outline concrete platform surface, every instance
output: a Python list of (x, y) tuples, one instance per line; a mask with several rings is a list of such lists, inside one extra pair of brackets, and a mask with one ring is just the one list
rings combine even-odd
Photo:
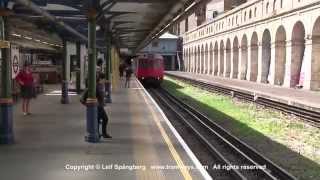
[(266, 98), (295, 106), (312, 110), (320, 112), (320, 92), (298, 89), (287, 88), (273, 85), (253, 82), (248, 81), (244, 80), (232, 79), (210, 75), (196, 74), (188, 72), (174, 71), (168, 71), (165, 73), (183, 77), (188, 78), (195, 79), (204, 82), (223, 87), (225, 87), (253, 94), (257, 96)]
[[(79, 97), (74, 94), (70, 96), (72, 102), (67, 105), (60, 104), (59, 86), (46, 87), (46, 93), (32, 101), (32, 115), (24, 117), (20, 111), (20, 105), (14, 109), (14, 127), (16, 143), (12, 145), (0, 145), (0, 179), (15, 180), (55, 180), (59, 179), (94, 180), (101, 180), (110, 179), (114, 180), (135, 179), (176, 179), (204, 179), (202, 175), (169, 128), (158, 111), (135, 81), (132, 81), (133, 88), (127, 89), (122, 88), (113, 93), (113, 103), (106, 107), (110, 118), (108, 130), (113, 137), (112, 139), (103, 139), (101, 143), (89, 144), (84, 141), (85, 131), (85, 107), (79, 103)], [(187, 168), (196, 168), (192, 170), (177, 169), (178, 165), (184, 164)]]

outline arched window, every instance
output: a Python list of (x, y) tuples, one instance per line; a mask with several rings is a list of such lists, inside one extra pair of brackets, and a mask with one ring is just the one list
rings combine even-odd
[(245, 23), (246, 19), (247, 12), (244, 13), (244, 19), (243, 17)]
[(258, 16), (257, 15), (257, 8), (255, 7), (254, 13), (254, 17)]
[(283, 6), (283, 0), (280, 0), (280, 8), (284, 7)]
[(274, 0), (273, 5), (273, 12), (276, 8), (276, 0)]
[(234, 24), (234, 17), (232, 17), (232, 27)]
[(238, 24), (238, 16), (236, 16), (236, 24)]
[(252, 17), (252, 11), (250, 9), (249, 14), (249, 19), (253, 18)]
[(269, 1), (266, 5), (266, 14), (268, 14), (269, 5)]

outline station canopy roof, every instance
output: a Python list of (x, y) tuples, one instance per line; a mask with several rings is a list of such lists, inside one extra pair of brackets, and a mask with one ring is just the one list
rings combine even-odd
[(105, 32), (112, 33), (115, 42), (121, 48), (127, 48), (134, 51), (142, 48), (153, 39), (163, 34), (168, 27), (184, 13), (193, 6), (198, 5), (192, 0), (106, 0), (32, 0), (37, 5), (36, 7), (49, 13), (49, 15), (54, 17), (54, 20), (50, 20), (45, 15), (38, 12), (31, 8), (26, 6), (29, 0), (13, 0), (15, 3), (13, 8), (15, 16), (28, 20), (49, 31), (56, 31), (63, 37), (73, 40), (80, 37), (63, 26), (69, 26), (87, 38), (88, 30), (88, 20), (86, 15), (90, 6), (94, 6), (97, 10), (97, 40), (98, 46), (105, 47)]

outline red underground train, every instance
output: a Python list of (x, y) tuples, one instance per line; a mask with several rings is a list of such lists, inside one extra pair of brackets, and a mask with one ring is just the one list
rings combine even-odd
[(164, 65), (163, 58), (161, 55), (157, 54), (145, 54), (138, 56), (135, 60), (135, 74), (142, 84), (146, 85), (159, 86), (161, 83), (163, 79), (164, 75)]

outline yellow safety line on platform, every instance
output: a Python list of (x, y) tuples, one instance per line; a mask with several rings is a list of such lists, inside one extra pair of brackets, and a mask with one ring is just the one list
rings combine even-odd
[(162, 136), (168, 147), (171, 154), (176, 162), (178, 166), (180, 171), (184, 177), (185, 180), (192, 180), (192, 178), (188, 170), (184, 164), (182, 160), (172, 143), (170, 139), (165, 130), (161, 124), (160, 121), (154, 111), (151, 107), (146, 98), (145, 94), (140, 91), (146, 103), (152, 114), (154, 120), (161, 133)]

